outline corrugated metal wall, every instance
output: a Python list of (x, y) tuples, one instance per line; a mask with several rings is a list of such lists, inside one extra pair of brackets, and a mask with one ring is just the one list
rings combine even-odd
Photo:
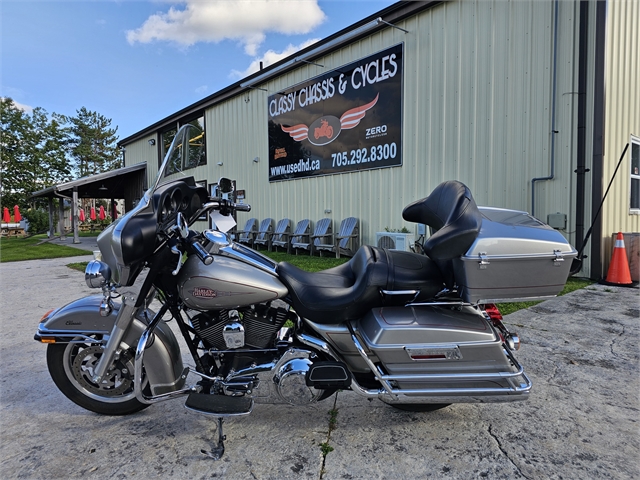
[[(603, 173), (604, 191), (613, 175), (624, 146), (630, 141), (631, 134), (640, 139), (640, 2), (621, 0), (609, 0), (607, 11), (606, 40), (606, 95), (605, 152)], [(604, 257), (606, 261), (604, 272), (606, 273), (612, 250), (612, 234), (618, 232), (640, 232), (640, 215), (630, 212), (630, 169), (631, 149), (630, 146), (615, 178), (603, 208), (603, 217)]]
[[(409, 33), (389, 27), (315, 61), (325, 67), (307, 64), (207, 109), (206, 117), (208, 165), (192, 171), (197, 180), (215, 181), (222, 175), (236, 180), (254, 211), (238, 214), (241, 226), (249, 216), (315, 220), (330, 215), (336, 224), (348, 215), (360, 218), (363, 243), (375, 243), (375, 231), (416, 227), (402, 221), (401, 212), (407, 203), (427, 195), (439, 182), (455, 178), (469, 185), (478, 203), (535, 212), (537, 217), (546, 221), (548, 213), (565, 213), (569, 219), (564, 234), (575, 245), (576, 180), (579, 32), (579, 1), (528, 0), (512, 1), (464, 0), (443, 3), (397, 23)], [(404, 43), (403, 133), (403, 167), (268, 183), (267, 97), (272, 94), (399, 43)], [(633, 22), (638, 23), (638, 5), (633, 2), (616, 2), (611, 14), (617, 17), (627, 45), (635, 39), (635, 50), (626, 47), (617, 63), (631, 64), (622, 82), (629, 88), (638, 69), (637, 29), (630, 38)], [(590, 1), (586, 138), (593, 138), (593, 119), (595, 3)], [(157, 151), (144, 139), (127, 146), (126, 165), (147, 160), (149, 177), (154, 178), (157, 168)], [(638, 117), (637, 88), (627, 109), (617, 114)], [(584, 229), (589, 228), (592, 214), (588, 183)], [(554, 161), (553, 179), (537, 181), (532, 205), (532, 178), (551, 176)], [(592, 144), (588, 140), (585, 153), (587, 168), (591, 168)], [(625, 99), (610, 100), (610, 90), (606, 91), (608, 108)], [(625, 228), (637, 228), (637, 217)], [(609, 63), (609, 76), (618, 68)], [(616, 127), (607, 120), (607, 129)]]
[[(366, 244), (375, 242), (375, 232), (388, 228), (414, 227), (401, 221), (401, 210), (407, 203), (424, 196), (442, 180), (457, 179), (468, 184), (479, 203), (531, 211), (531, 178), (549, 176), (550, 168), (554, 44), (557, 51), (555, 180), (537, 183), (535, 214), (545, 220), (547, 213), (563, 212), (571, 216), (574, 195), (576, 90), (577, 50), (577, 2), (559, 2), (558, 43), (554, 43), (554, 2), (533, 0), (513, 2), (466, 1), (445, 3), (397, 24), (410, 33), (388, 28), (316, 61), (325, 67), (307, 65), (263, 85), (240, 97), (215, 106), (207, 112), (209, 180), (223, 175), (237, 180), (238, 189), (246, 189), (246, 199), (253, 207), (253, 212), (240, 216), (241, 223), (249, 216), (316, 220), (328, 214), (337, 222), (348, 215), (362, 218), (361, 230)], [(270, 94), (404, 41), (404, 167), (272, 183), (268, 184), (267, 98)]]
[[(158, 170), (158, 161), (159, 153), (157, 143), (156, 135), (153, 135), (126, 145), (125, 147), (124, 162), (125, 166), (129, 166), (145, 162), (147, 165), (147, 185), (150, 185), (152, 180), (156, 177)], [(150, 145), (148, 140), (154, 140), (155, 145)]]

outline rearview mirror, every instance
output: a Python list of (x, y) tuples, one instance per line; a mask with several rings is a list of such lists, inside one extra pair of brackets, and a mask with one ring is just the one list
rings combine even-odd
[(230, 193), (234, 191), (233, 182), (229, 179), (223, 177), (219, 179), (218, 184), (218, 189), (220, 193)]

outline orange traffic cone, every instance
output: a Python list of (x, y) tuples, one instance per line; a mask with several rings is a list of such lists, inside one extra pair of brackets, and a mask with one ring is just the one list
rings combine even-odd
[(632, 285), (629, 265), (625, 247), (623, 234), (618, 232), (606, 280), (606, 284), (625, 286)]

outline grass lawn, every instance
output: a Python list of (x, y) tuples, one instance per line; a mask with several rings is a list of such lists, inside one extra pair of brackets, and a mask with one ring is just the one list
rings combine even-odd
[[(290, 255), (283, 252), (270, 252), (261, 250), (260, 253), (264, 254), (277, 262), (281, 262), (285, 261), (294, 265), (304, 270), (312, 272), (323, 270), (346, 263), (350, 258), (343, 257), (339, 259), (328, 257), (312, 257), (308, 255)], [(70, 268), (83, 272), (85, 269), (88, 262), (79, 262), (77, 263), (71, 263), (67, 265)]]
[[(537, 304), (541, 301), (533, 301), (531, 302), (523, 302), (503, 303), (497, 305), (502, 315), (506, 315), (514, 312), (518, 310), (528, 308)], [(574, 278), (570, 277), (567, 282), (563, 290), (557, 295), (559, 296), (564, 295), (573, 291), (586, 287), (594, 282), (590, 280), (582, 278)]]
[(347, 262), (350, 258), (344, 257), (337, 259), (334, 257), (324, 257), (304, 255), (292, 255), (282, 252), (272, 252), (261, 250), (260, 252), (277, 262), (281, 262), (285, 261), (301, 269), (312, 272), (323, 270), (337, 266)]
[[(346, 262), (348, 258), (342, 258), (338, 259), (329, 257), (321, 257), (305, 255), (290, 255), (283, 252), (276, 252), (260, 251), (275, 261), (280, 262), (285, 261), (307, 271), (313, 272), (331, 268)], [(540, 301), (534, 301), (530, 302), (518, 302), (497, 304), (503, 316), (521, 309), (525, 309), (540, 303)], [(563, 295), (587, 286), (593, 283), (591, 280), (580, 278), (569, 278), (563, 290), (559, 295)], [(80, 263), (68, 264), (67, 266), (83, 273), (88, 262), (78, 262)]]
[(7, 262), (28, 260), (67, 257), (91, 254), (85, 250), (67, 246), (45, 243), (38, 245), (38, 243), (47, 238), (46, 235), (37, 235), (29, 238), (0, 238), (0, 262)]

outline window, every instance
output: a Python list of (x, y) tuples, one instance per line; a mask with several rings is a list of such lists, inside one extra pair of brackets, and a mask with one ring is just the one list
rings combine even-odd
[(640, 213), (640, 139), (631, 136), (631, 159), (630, 166), (631, 164), (630, 179), (630, 209), (635, 213)]
[(196, 126), (201, 130), (202, 134), (189, 140), (189, 163), (185, 168), (194, 168), (202, 165), (206, 165), (205, 131), (204, 117), (201, 116), (188, 122), (189, 123)]
[(174, 138), (177, 133), (177, 125), (172, 127), (167, 130), (163, 131), (160, 136), (161, 136), (161, 148), (160, 157), (158, 163), (159, 168)]
[[(180, 126), (187, 124), (191, 124), (196, 126), (202, 131), (202, 135), (189, 140), (189, 164), (181, 166), (184, 170), (207, 164), (206, 157), (205, 131), (204, 116), (199, 114), (199, 116), (182, 119), (173, 126), (161, 132), (161, 155), (159, 159), (159, 165), (161, 164), (175, 137)], [(169, 173), (176, 171), (169, 164)]]

